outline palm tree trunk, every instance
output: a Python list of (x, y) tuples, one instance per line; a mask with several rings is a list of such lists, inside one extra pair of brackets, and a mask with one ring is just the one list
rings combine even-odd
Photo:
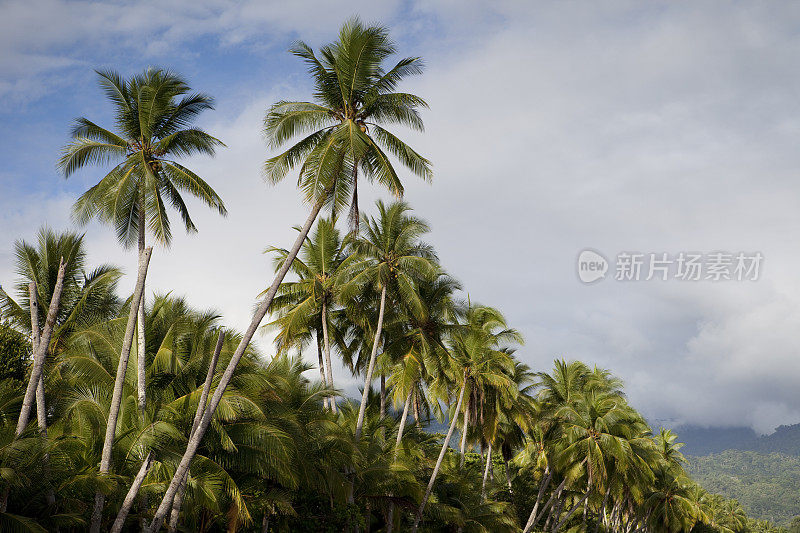
[(268, 533), (269, 529), (269, 522), (270, 522), (269, 518), (269, 514), (265, 512), (265, 513), (262, 520), (262, 524), (261, 533)]
[(528, 520), (523, 530), (523, 533), (529, 533), (531, 529), (538, 519), (537, 511), (543, 495), (552, 478), (552, 472), (549, 471), (549, 466), (546, 466), (535, 503)]
[(413, 397), (413, 406), (414, 410), (415, 424), (418, 428), (421, 427), (421, 412), (418, 395), (417, 397), (416, 393)]
[[(191, 437), (197, 429), (206, 406), (217, 364), (224, 342), (225, 336), (225, 332), (221, 330), (207, 371), (207, 374), (198, 404), (189, 437)], [(187, 485), (189, 472), (187, 470), (186, 474), (182, 480), (174, 501), (173, 500), (172, 508), (168, 525), (168, 531), (173, 532), (176, 530), (182, 506), (184, 501)]]
[[(323, 300), (322, 317), (322, 321), (324, 345), (324, 350), (327, 379), (327, 386), (333, 389), (334, 385), (332, 373), (330, 350), (330, 339), (328, 329), (328, 320), (327, 303)], [(332, 413), (337, 414), (337, 406), (334, 398), (330, 398), (329, 403)]]
[(600, 524), (601, 522), (605, 522), (606, 517), (605, 516), (607, 502), (611, 489), (610, 485), (605, 493), (603, 500), (598, 518), (596, 521), (594, 531), (596, 533), (598, 533)]
[[(32, 281), (29, 285), (29, 303), (31, 318), (31, 337), (32, 353), (36, 353), (40, 339), (39, 314), (39, 306), (36, 283)], [(36, 392), (37, 421), (40, 435), (46, 442), (47, 438), (47, 424), (46, 407), (44, 391), (44, 368), (42, 370)], [(48, 513), (52, 513), (55, 502), (55, 494), (53, 489), (49, 484), (49, 454), (45, 454), (43, 458), (44, 475), (47, 486), (46, 500), (48, 505)], [(45, 363), (46, 361), (46, 352), (45, 350)]]
[(33, 365), (20, 412), (16, 429), (16, 436), (21, 435), (27, 426), (43, 370), (46, 354), (55, 324), (64, 283), (66, 264), (61, 257), (56, 282), (41, 337), (37, 344), (37, 348), (33, 355)]
[(466, 387), (466, 371), (464, 377), (459, 396), (450, 425), (435, 466), (428, 484), (426, 490), (425, 494), (415, 518), (412, 532), (416, 533), (425, 507), (430, 496), (439, 470), (449, 445), (450, 440), (454, 431), (458, 416), (457, 415), (460, 410)]
[(123, 502), (123, 504), (116, 518), (110, 531), (112, 533), (119, 533), (121, 532), (128, 514), (135, 500), (144, 479), (152, 466), (152, 451), (148, 453), (142, 464)]
[(208, 406), (204, 412), (197, 430), (187, 443), (187, 448), (165, 493), (152, 521), (150, 531), (156, 533), (160, 528), (176, 493), (181, 480), (188, 470), (195, 454), (227, 387), (233, 376), (234, 372), (248, 345), (269, 308), (279, 287), (306, 238), (317, 215), (324, 205), (324, 201), (320, 200), (313, 207), (289, 254), (278, 272), (265, 297), (259, 305), (248, 328), (244, 333), (221, 378)]
[[(29, 303), (31, 319), (31, 353), (35, 353), (38, 346), (40, 336), (39, 319), (39, 315), (38, 311), (39, 307), (36, 283), (31, 281), (28, 286), (29, 290)], [(46, 408), (44, 392), (44, 368), (37, 384), (36, 395), (37, 419), (40, 435), (47, 437)]]
[[(588, 478), (586, 490), (586, 494), (587, 500), (591, 492), (592, 476), (591, 465), (589, 465), (588, 470)], [(588, 513), (588, 501), (583, 509), (583, 521), (584, 529), (586, 528)]]
[(355, 432), (356, 441), (360, 438), (363, 426), (368, 396), (376, 359), (377, 352), (382, 332), (386, 295), (386, 288), (385, 284), (381, 291), (380, 303), (378, 321), (370, 358), (365, 378), (365, 382)]
[[(110, 472), (112, 450), (114, 442), (117, 422), (122, 399), (123, 389), (139, 306), (144, 289), (144, 284), (152, 249), (148, 247), (140, 257), (136, 286), (132, 297), (130, 310), (116, 375), (103, 446), (99, 471), (100, 475)], [(98, 491), (95, 496), (95, 503), (91, 520), (90, 533), (99, 533), (101, 525), (105, 495)]]
[(576, 505), (573, 506), (563, 519), (561, 519), (554, 528), (553, 531), (556, 532), (567, 522), (570, 517), (579, 507), (585, 503), (589, 496), (588, 491), (579, 501)]
[[(544, 527), (544, 531), (547, 530), (551, 522), (559, 500), (567, 480), (566, 476), (559, 485), (556, 490), (552, 495), (542, 510), (542, 516), (549, 506), (550, 510), (547, 520)], [(537, 517), (534, 521), (534, 523), (537, 522), (540, 517)]]
[(465, 407), (460, 447), (460, 465), (464, 465), (466, 449), (467, 438), (469, 419), (469, 401)]
[(485, 498), (485, 492), (486, 484), (489, 474), (490, 467), (492, 459), (491, 457), (492, 451), (492, 442), (490, 442), (488, 448), (486, 455), (486, 459), (483, 477), (481, 491), (481, 499), (484, 500)]
[(409, 410), (409, 406), (412, 400), (413, 388), (409, 393), (405, 402), (404, 408), (399, 425), (394, 452), (394, 459), (396, 459), (398, 453), (402, 438), (408, 415)]
[[(412, 397), (414, 390), (412, 387), (405, 401), (403, 413), (400, 420), (393, 457), (393, 461), (395, 461), (397, 457), (409, 411), (409, 407), (412, 401)], [(390, 504), (387, 519), (386, 533), (392, 533), (393, 527), (395, 506), (393, 502)]]
[(510, 465), (508, 460), (504, 456), (504, 465), (505, 475), (510, 496), (514, 496), (512, 485), (512, 480), (510, 472)]
[(386, 415), (386, 409), (387, 405), (386, 396), (386, 378), (384, 373), (381, 373), (380, 380), (380, 416), (383, 417)]
[[(317, 347), (318, 355), (319, 370), (322, 384), (328, 389), (328, 383), (326, 379), (325, 370), (325, 365), (323, 360), (322, 347), (317, 337), (316, 343)], [(326, 411), (329, 407), (329, 398), (325, 397), (323, 400), (323, 406)]]
[[(137, 327), (137, 392), (139, 409), (144, 417), (146, 407), (146, 348), (145, 325), (145, 306), (144, 287), (138, 308)], [(138, 245), (139, 263), (145, 250), (145, 216), (143, 202), (140, 202), (139, 210), (138, 233)]]

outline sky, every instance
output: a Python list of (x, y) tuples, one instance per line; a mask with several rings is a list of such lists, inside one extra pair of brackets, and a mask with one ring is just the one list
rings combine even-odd
[[(401, 87), (427, 99), (426, 132), (395, 131), (434, 163), (434, 182), (429, 185), (402, 171), (408, 203), (433, 227), (429, 237), (445, 267), (461, 281), (471, 300), (500, 308), (527, 339), (516, 355), (536, 370), (548, 370), (555, 358), (576, 359), (610, 369), (624, 380), (631, 403), (650, 419), (666, 424), (747, 425), (765, 434), (780, 424), (800, 423), (800, 308), (799, 181), (800, 97), (800, 5), (702, 2), (600, 2), (355, 1), (347, 2), (181, 1), (99, 2), (51, 0), (0, 0), (0, 283), (8, 287), (15, 280), (13, 245), (17, 239), (33, 240), (40, 226), (85, 232), (90, 264), (115, 263), (126, 271), (120, 290), (132, 291), (136, 255), (118, 246), (112, 229), (93, 223), (78, 229), (69, 217), (74, 200), (104, 175), (102, 168), (89, 169), (65, 180), (54, 168), (73, 119), (82, 116), (111, 126), (111, 108), (98, 87), (93, 68), (112, 68), (128, 76), (150, 66), (168, 67), (185, 75), (193, 88), (215, 96), (216, 109), (201, 115), (197, 123), (227, 144), (215, 157), (197, 157), (185, 162), (219, 191), (230, 213), (225, 219), (192, 200), (188, 203), (199, 232), (188, 236), (175, 228), (172, 247), (155, 249), (148, 277), (149, 291), (186, 296), (197, 308), (218, 310), (227, 325), (244, 330), (259, 294), (271, 281), (270, 245), (288, 246), (307, 212), (291, 178), (273, 187), (261, 180), (260, 167), (271, 154), (260, 132), (265, 111), (277, 100), (308, 100), (313, 92), (303, 64), (286, 50), (298, 38), (316, 47), (333, 40), (342, 21), (353, 15), (388, 26), (401, 56), (423, 56), (427, 70)], [(615, 280), (620, 253), (677, 255), (682, 252), (761, 253), (763, 260), (756, 280)], [(606, 277), (588, 285), (577, 276), (577, 257), (585, 248), (597, 251), (610, 262)], [(360, 191), (362, 209), (369, 213), (375, 200), (388, 194), (368, 186)], [(336, 384), (354, 392), (356, 383), (343, 368), (335, 369)], [(268, 337), (257, 340), (265, 357), (273, 353)]]

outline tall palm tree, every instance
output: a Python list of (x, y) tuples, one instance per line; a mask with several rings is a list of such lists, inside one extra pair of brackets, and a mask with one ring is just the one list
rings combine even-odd
[(396, 51), (384, 27), (366, 27), (356, 18), (342, 25), (338, 41), (322, 48), (319, 59), (307, 44), (299, 42), (290, 51), (305, 60), (314, 81), (316, 102), (279, 102), (270, 109), (265, 120), (265, 132), (271, 147), (281, 146), (297, 135), (309, 134), (286, 151), (268, 160), (264, 168), (266, 178), (273, 183), (281, 182), (292, 169), (299, 167), (298, 184), (313, 207), (294, 244), (253, 317), (223, 375), (196, 432), (192, 437), (151, 524), (151, 531), (158, 531), (171, 505), (172, 501), (239, 361), (267, 311), (319, 212), (330, 201), (334, 208), (346, 204), (349, 192), (355, 193), (359, 169), (370, 179), (376, 180), (395, 194), (402, 194), (403, 187), (392, 164), (378, 143), (382, 143), (402, 164), (421, 177), (430, 181), (432, 175), (429, 162), (380, 125), (401, 124), (422, 130), (423, 124), (417, 108), (426, 106), (418, 96), (396, 92), (396, 87), (404, 77), (421, 72), (421, 61), (417, 58), (404, 59), (388, 70), (384, 70), (383, 62)]
[(428, 107), (423, 99), (412, 94), (395, 92), (398, 85), (405, 77), (422, 73), (422, 60), (418, 57), (403, 58), (386, 71), (383, 64), (397, 50), (385, 27), (366, 26), (357, 18), (351, 18), (341, 27), (338, 40), (321, 48), (318, 56), (309, 45), (299, 40), (289, 51), (306, 62), (315, 86), (314, 101), (280, 101), (273, 105), (265, 120), (265, 131), (272, 147), (277, 148), (295, 136), (306, 135), (301, 140), (284, 152), (268, 160), (265, 166), (265, 177), (274, 182), (282, 180), (290, 169), (300, 166), (299, 184), (310, 202), (317, 200), (323, 192), (333, 198), (334, 211), (350, 203), (350, 221), (356, 228), (359, 220), (357, 191), (359, 170), (369, 181), (377, 181), (397, 196), (402, 196), (404, 188), (385, 151), (389, 152), (414, 174), (426, 180), (432, 179), (431, 163), (386, 129), (385, 125), (403, 125), (419, 131), (425, 129), (418, 109)]
[[(115, 131), (104, 128), (84, 117), (76, 119), (71, 134), (73, 141), (64, 147), (58, 165), (66, 177), (89, 165), (115, 163), (110, 172), (78, 199), (73, 208), (74, 217), (81, 225), (95, 218), (114, 227), (120, 242), (127, 248), (137, 244), (140, 257), (146, 246), (146, 229), (150, 231), (156, 242), (168, 246), (173, 238), (166, 205), (171, 205), (180, 215), (187, 232), (197, 232), (182, 195), (188, 193), (225, 216), (227, 212), (222, 199), (200, 176), (178, 162), (179, 158), (200, 154), (214, 155), (216, 148), (223, 145), (221, 141), (191, 124), (202, 111), (213, 108), (213, 98), (201, 93), (194, 93), (182, 77), (167, 70), (148, 68), (144, 72), (126, 79), (115, 71), (97, 71), (101, 87), (114, 108)], [(138, 390), (140, 410), (144, 411), (146, 404), (145, 366), (146, 350), (143, 302), (138, 312), (137, 343)]]
[(387, 295), (394, 301), (413, 308), (422, 309), (422, 303), (416, 289), (418, 280), (431, 279), (437, 274), (436, 257), (432, 248), (419, 240), (428, 230), (427, 223), (409, 214), (410, 208), (405, 202), (395, 202), (388, 205), (377, 201), (378, 217), (364, 217), (363, 236), (352, 243), (353, 254), (345, 261), (342, 272), (349, 280), (344, 289), (345, 296), (368, 284), (380, 294), (377, 323), (372, 333), (372, 347), (365, 375), (364, 387), (355, 431), (356, 439), (360, 436), (378, 349), (381, 341)]
[[(267, 326), (278, 329), (276, 343), (281, 353), (294, 346), (302, 347), (310, 340), (312, 331), (316, 341), (322, 381), (330, 388), (334, 388), (331, 363), (331, 330), (335, 327), (330, 315), (335, 311), (344, 279), (339, 274), (339, 268), (346, 256), (342, 240), (332, 220), (321, 219), (317, 224), (314, 234), (305, 240), (299, 256), (292, 264), (291, 271), (298, 279), (283, 282), (271, 306), (279, 317)], [(277, 270), (289, 254), (288, 250), (272, 247), (266, 251), (276, 253), (275, 264)], [(331, 398), (331, 410), (336, 413), (336, 402)]]

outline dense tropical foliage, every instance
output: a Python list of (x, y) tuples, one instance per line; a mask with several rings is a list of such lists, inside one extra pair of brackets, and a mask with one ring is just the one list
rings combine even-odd
[[(555, 360), (552, 368), (527, 366), (516, 355), (524, 340), (499, 309), (470, 301), (426, 240), (430, 226), (403, 201), (379, 202), (370, 213), (358, 209), (358, 176), (374, 180), (399, 197), (404, 189), (386, 151), (412, 173), (430, 179), (430, 163), (383, 127), (399, 124), (422, 130), (422, 98), (395, 90), (404, 77), (421, 72), (420, 58), (405, 58), (385, 70), (383, 63), (396, 51), (385, 29), (352, 20), (343, 25), (337, 41), (315, 52), (302, 42), (291, 50), (308, 64), (315, 84), (315, 102), (278, 102), (268, 111), (264, 126), (272, 147), (307, 135), (264, 165), (267, 178), (277, 182), (294, 169), (311, 210), (291, 249), (269, 246), (277, 273), (244, 333), (227, 328), (216, 311), (198, 309), (172, 293), (142, 297), (151, 249), (143, 247), (145, 220), (157, 239), (169, 240), (164, 197), (180, 212), (188, 230), (193, 227), (177, 190), (190, 191), (224, 214), (222, 200), (197, 176), (166, 156), (211, 153), (220, 142), (187, 123), (211, 101), (203, 95), (184, 96), (189, 86), (175, 74), (151, 69), (127, 82), (109, 73), (102, 74), (104, 88), (118, 110), (119, 136), (82, 118), (61, 162), (67, 174), (87, 164), (120, 159), (106, 177), (78, 201), (76, 213), (113, 222), (123, 243), (140, 242), (140, 263), (133, 295), (118, 294), (119, 269), (105, 264), (89, 270), (82, 235), (42, 230), (37, 245), (21, 241), (15, 247), (19, 279), (11, 295), (1, 291), (3, 379), (0, 383), (0, 530), (19, 531), (363, 531), (497, 532), (530, 531), (720, 532), (779, 531), (767, 523), (751, 522), (736, 502), (706, 492), (687, 476), (677, 437), (667, 429), (654, 432), (625, 398), (622, 382), (608, 371), (576, 361)], [(336, 360), (364, 384), (360, 398), (350, 399), (332, 382)], [(275, 334), (275, 350), (256, 350), (249, 342), (269, 312), (266, 328)], [(338, 229), (338, 212), (350, 204), (348, 228)], [(444, 424), (446, 435), (430, 430), (432, 424)], [(327, 205), (331, 218), (317, 217)]]

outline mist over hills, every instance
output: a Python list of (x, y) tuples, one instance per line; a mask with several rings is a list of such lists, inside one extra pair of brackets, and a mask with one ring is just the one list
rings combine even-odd
[(773, 434), (759, 436), (751, 427), (704, 427), (688, 425), (678, 426), (673, 430), (678, 436), (679, 441), (686, 444), (681, 450), (685, 455), (694, 456), (702, 456), (719, 453), (728, 450), (752, 451), (766, 454), (775, 453), (796, 456), (800, 456), (800, 424), (778, 426)]

